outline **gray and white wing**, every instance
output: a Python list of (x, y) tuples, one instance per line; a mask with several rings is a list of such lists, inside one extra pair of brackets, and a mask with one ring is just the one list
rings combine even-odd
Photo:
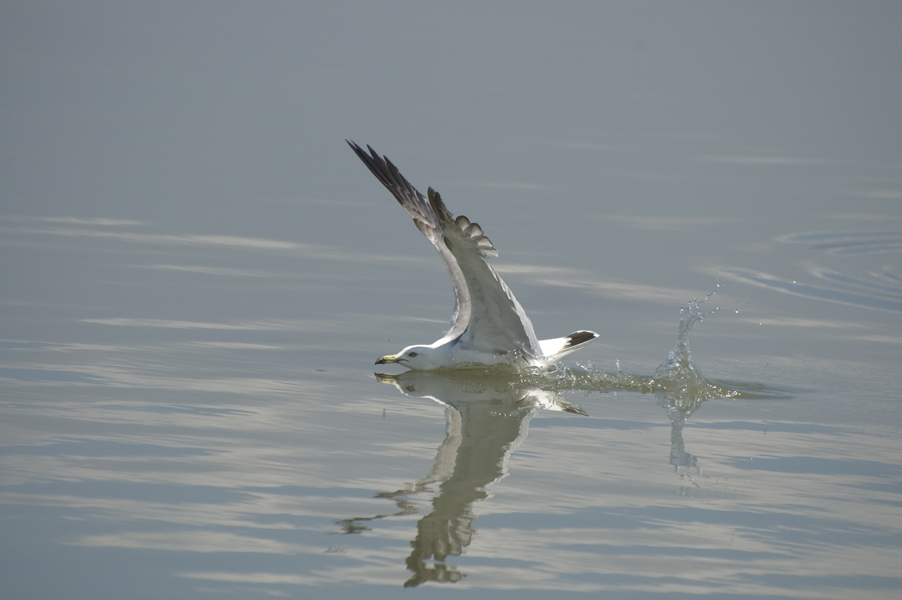
[(469, 349), (500, 354), (516, 351), (523, 352), (534, 357), (541, 357), (540, 347), (529, 319), (509, 288), (488, 262), (488, 257), (498, 255), (491, 242), (484, 234), (480, 226), (462, 215), (455, 218), (447, 209), (438, 193), (429, 187), (428, 200), (439, 220), (444, 237), (444, 243), (454, 257), (466, 283), (471, 302), (469, 322), (461, 337), (461, 342)]
[(445, 262), (452, 280), (457, 300), (457, 313), (451, 329), (439, 342), (448, 341), (460, 337), (469, 349), (502, 354), (516, 350), (540, 357), (541, 351), (530, 321), (508, 287), (487, 261), (488, 257), (499, 255), (478, 224), (472, 223), (464, 216), (454, 217), (444, 204), (439, 194), (429, 187), (427, 198), (416, 190), (387, 158), (380, 156), (368, 145), (369, 154), (355, 143), (348, 141), (351, 148), (413, 218), (415, 225), (435, 246)]

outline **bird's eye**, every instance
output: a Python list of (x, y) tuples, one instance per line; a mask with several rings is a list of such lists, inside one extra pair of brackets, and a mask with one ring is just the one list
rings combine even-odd
[(417, 353), (415, 352), (410, 352), (409, 355), (411, 357), (416, 357), (417, 355)]

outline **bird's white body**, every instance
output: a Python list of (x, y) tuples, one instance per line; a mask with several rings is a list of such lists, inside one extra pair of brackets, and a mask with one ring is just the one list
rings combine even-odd
[(542, 352), (540, 358), (524, 352), (510, 351), (506, 353), (490, 353), (469, 348), (460, 338), (443, 342), (439, 340), (429, 345), (417, 345), (409, 346), (397, 354), (381, 357), (377, 364), (393, 362), (414, 370), (432, 370), (446, 368), (462, 368), (478, 366), (509, 365), (516, 367), (525, 366), (548, 368), (564, 356), (581, 348), (583, 344), (593, 340), (594, 336), (581, 344), (569, 346), (570, 336), (539, 341)]
[(416, 226), (435, 246), (448, 268), (455, 290), (457, 308), (452, 326), (446, 335), (432, 344), (409, 346), (397, 354), (382, 356), (376, 364), (396, 363), (411, 369), (422, 370), (506, 364), (515, 367), (523, 366), (545, 368), (598, 337), (595, 332), (579, 331), (561, 338), (538, 340), (528, 317), (510, 290), (486, 259), (498, 253), (479, 225), (471, 222), (464, 216), (454, 217), (447, 209), (438, 193), (429, 187), (428, 199), (417, 191), (388, 159), (380, 156), (369, 146), (369, 154), (349, 140), (349, 145), (413, 218)]

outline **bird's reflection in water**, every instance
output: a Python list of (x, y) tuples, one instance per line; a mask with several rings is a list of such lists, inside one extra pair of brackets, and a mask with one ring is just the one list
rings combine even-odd
[(562, 393), (571, 390), (606, 392), (622, 390), (656, 395), (671, 421), (671, 442), (670, 463), (681, 477), (686, 477), (697, 486), (689, 471), (698, 471), (697, 458), (685, 450), (682, 434), (684, 421), (706, 400), (746, 395), (706, 380), (693, 363), (689, 350), (688, 338), (693, 324), (705, 318), (694, 301), (682, 311), (677, 343), (652, 377), (627, 375), (618, 369), (616, 375), (584, 367), (546, 371), (506, 372), (491, 368), (457, 371), (411, 371), (396, 375), (376, 374), (379, 380), (393, 385), (406, 395), (431, 399), (446, 406), (447, 431), (445, 439), (437, 451), (434, 466), (429, 474), (399, 490), (380, 493), (377, 497), (394, 500), (398, 510), (391, 514), (346, 519), (339, 522), (345, 533), (359, 533), (367, 529), (365, 522), (388, 517), (413, 514), (418, 511), (408, 496), (429, 489), (430, 484), (438, 484), (439, 490), (432, 502), (432, 511), (419, 520), (406, 565), (413, 574), (405, 583), (405, 587), (414, 587), (426, 582), (456, 582), (466, 575), (444, 562), (447, 557), (460, 555), (471, 542), (475, 534), (473, 504), (488, 497), (485, 487), (505, 476), (508, 456), (526, 438), (529, 420), (540, 409), (586, 415), (582, 408), (565, 400)]
[(564, 400), (559, 392), (520, 387), (515, 380), (500, 378), (490, 372), (444, 373), (410, 371), (399, 375), (376, 375), (382, 382), (392, 384), (407, 395), (435, 400), (446, 406), (446, 437), (436, 453), (434, 466), (429, 474), (399, 490), (381, 493), (377, 497), (393, 499), (399, 510), (391, 515), (349, 519), (340, 522), (346, 534), (362, 531), (365, 521), (417, 512), (408, 496), (427, 489), (432, 484), (438, 484), (439, 490), (432, 502), (432, 511), (418, 521), (416, 538), (411, 542), (412, 550), (406, 561), (407, 568), (414, 574), (404, 583), (407, 588), (430, 582), (456, 582), (465, 575), (445, 563), (446, 557), (459, 555), (471, 542), (475, 531), (472, 504), (489, 496), (485, 487), (505, 476), (508, 457), (527, 435), (528, 422), (538, 409), (562, 411), (585, 415), (580, 407)]

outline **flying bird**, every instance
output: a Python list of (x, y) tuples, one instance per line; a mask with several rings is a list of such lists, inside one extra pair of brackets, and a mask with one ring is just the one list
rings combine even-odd
[(487, 260), (498, 253), (479, 225), (462, 215), (455, 218), (446, 207), (439, 194), (430, 187), (427, 198), (417, 191), (386, 157), (381, 157), (368, 145), (368, 153), (352, 141), (346, 140), (356, 154), (413, 218), (415, 225), (434, 245), (443, 259), (452, 279), (457, 305), (450, 330), (433, 344), (408, 346), (398, 353), (380, 357), (375, 364), (396, 363), (409, 369), (426, 370), (506, 364), (510, 366), (548, 368), (564, 356), (581, 348), (599, 336), (596, 332), (581, 330), (564, 337), (538, 341), (530, 320), (513, 294)]

